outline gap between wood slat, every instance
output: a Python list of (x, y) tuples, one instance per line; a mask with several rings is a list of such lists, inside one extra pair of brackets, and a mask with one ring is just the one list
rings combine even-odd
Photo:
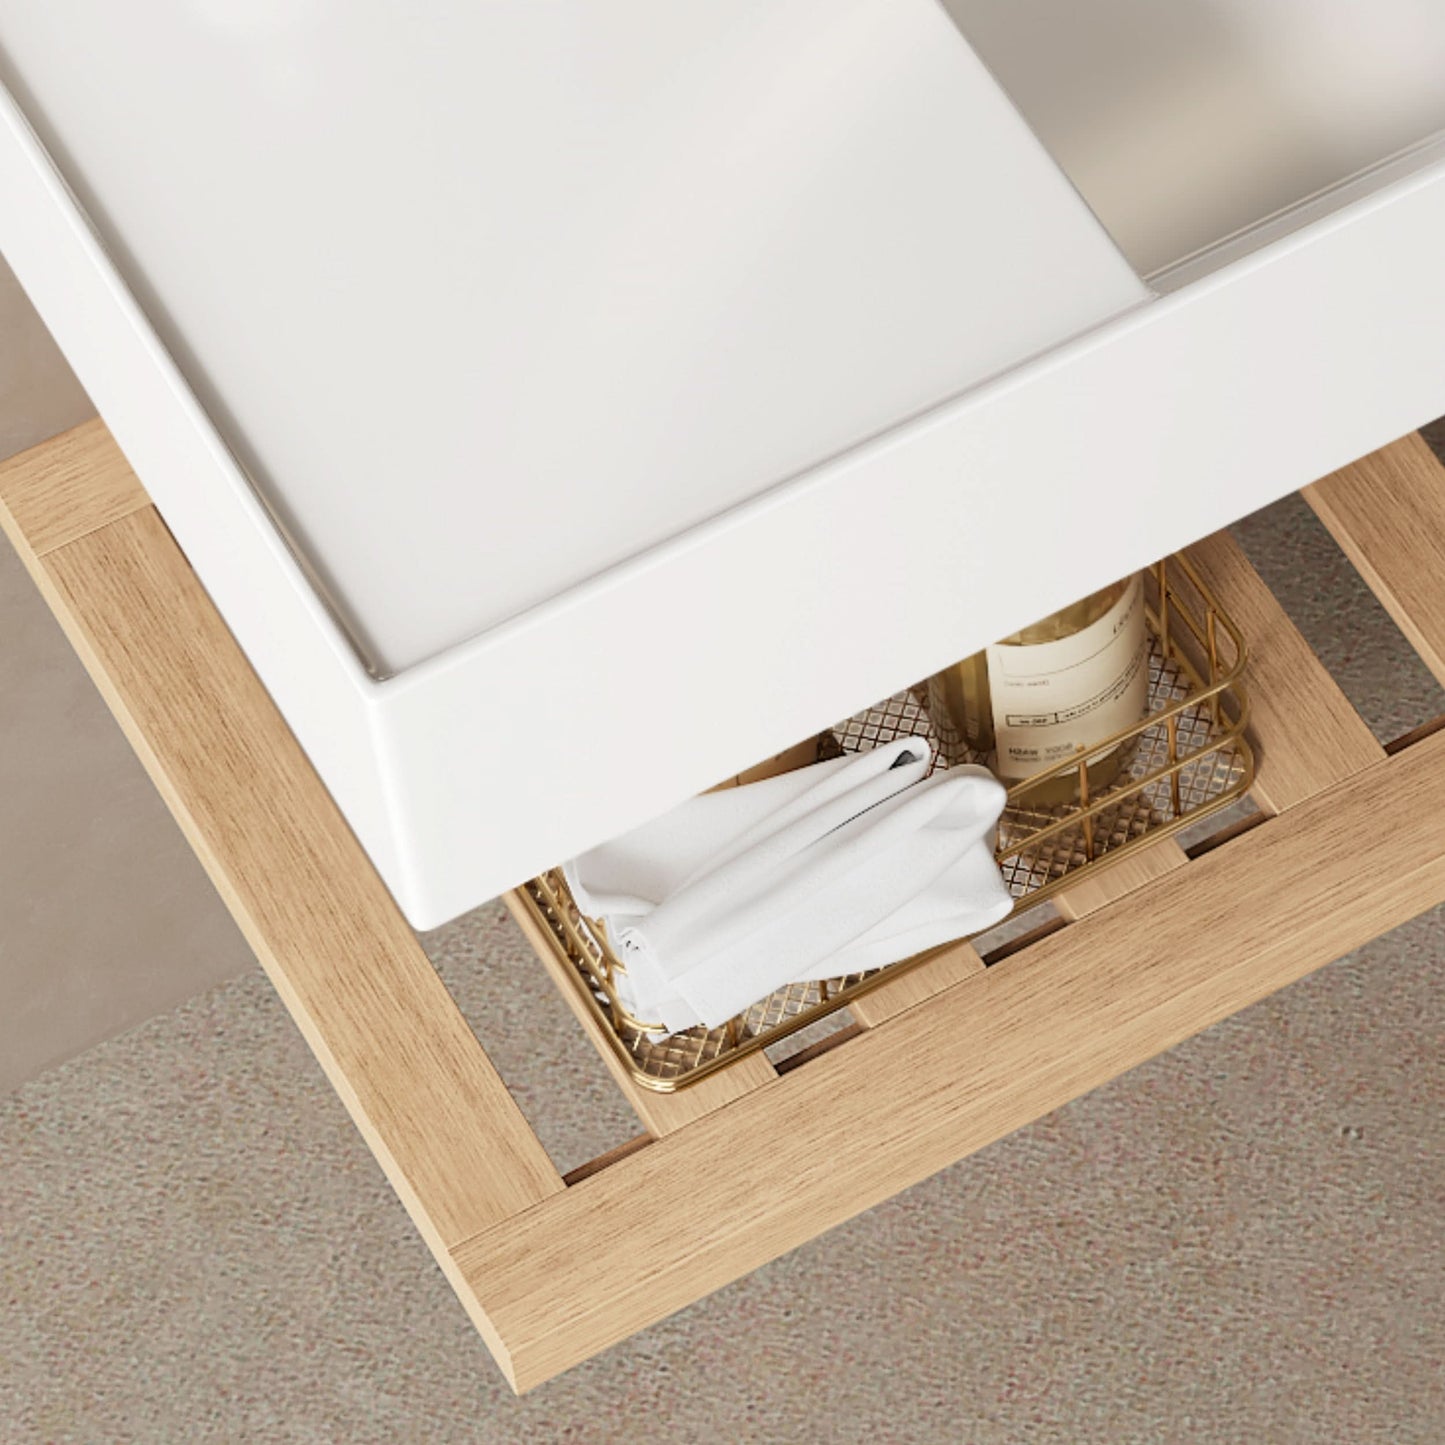
[(655, 1139), (649, 1133), (631, 1138), (567, 1172), (563, 1177), (564, 1184), (571, 1187), (634, 1154), (653, 1143)]
[(1421, 724), (1387, 743), (1384, 750), (1388, 756), (1392, 756), (1413, 746), (1440, 731), (1445, 729), (1445, 714)]
[(1190, 859), (1201, 857), (1222, 847), (1267, 822), (1272, 815), (1262, 811), (1235, 820), (1218, 831), (1192, 844), (1185, 852)]
[(839, 1047), (863, 1031), (864, 1025), (856, 1020), (843, 1025), (829, 1034), (780, 1059), (775, 1066), (777, 1073), (781, 1076), (814, 1060)]
[(1069, 926), (1071, 921), (1060, 914), (1056, 913), (1034, 927), (987, 950), (982, 955), (986, 968), (994, 968), (1000, 963), (1022, 953)]

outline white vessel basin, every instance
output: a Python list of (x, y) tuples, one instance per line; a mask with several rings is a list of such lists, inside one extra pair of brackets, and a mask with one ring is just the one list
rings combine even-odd
[(740, 0), (714, 7), (655, 0), (554, 4), (515, 0), (398, 12), (393, 4), (83, 3), (66, 7), (0, 4), (0, 32), (13, 84), (170, 350), (376, 674), (395, 675), (738, 503), (1143, 297), (1145, 292), (940, 12), (925, 0)]
[(140, 0), (0, 3), (0, 245), (399, 901), (417, 925), (434, 925), (1007, 632), (1445, 411), (1445, 10), (1432, 0), (1097, 0), (747, 0), (707, 7), (662, 0), (517, 0), (401, 11), (378, 0)]

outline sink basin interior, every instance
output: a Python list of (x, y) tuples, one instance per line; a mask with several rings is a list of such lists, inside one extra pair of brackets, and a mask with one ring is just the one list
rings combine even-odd
[(1006, 368), (1147, 299), (1144, 286), (933, 0), (732, 0), (725, 6), (668, 5), (657, 0), (508, 0), (400, 11), (377, 0), (355, 5), (74, 1), (61, 7), (0, 0), (0, 73), (103, 237), (109, 253), (363, 659), (377, 675), (399, 674), (647, 553)]
[(1148, 276), (1445, 130), (1445, 6), (1434, 0), (1146, 0), (942, 0), (944, 6), (1138, 270)]
[(387, 5), (270, 7), (253, 22), (220, 7), (76, 0), (65, 8), (0, 0), (0, 69), (204, 406), (372, 671), (397, 674), (651, 551), (993, 375), (1147, 299), (1146, 277), (1445, 130), (1445, 4), (1429, 0), (802, 0), (691, 7), (622, 0), (600, 12), (587, 0), (511, 1), (399, 19)]

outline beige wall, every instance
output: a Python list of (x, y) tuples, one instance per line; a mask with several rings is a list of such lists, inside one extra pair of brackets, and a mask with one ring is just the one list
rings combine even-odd
[[(10, 547), (0, 537), (0, 1092), (248, 966), (250, 954)], [(0, 263), (0, 457), (8, 456), (92, 414), (90, 406), (9, 272)]]

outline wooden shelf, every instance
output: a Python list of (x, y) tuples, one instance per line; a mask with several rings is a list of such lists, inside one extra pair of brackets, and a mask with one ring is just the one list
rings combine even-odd
[[(628, 1091), (646, 1133), (563, 1179), (552, 1164), (104, 428), (93, 423), (0, 466), (0, 519), (500, 1365), (519, 1391), (540, 1382), (1445, 899), (1445, 731), (1421, 729), (1387, 757), (1228, 536), (1210, 538), (1191, 553), (1251, 641), (1252, 740), (1261, 764), (1253, 796), (1266, 817), (1192, 857), (1171, 844), (1148, 850), (1062, 898), (1062, 924), (989, 968), (964, 944), (859, 1004), (856, 1026), (778, 1070), (762, 1059), (671, 1099)], [(1445, 474), (1418, 438), (1407, 438), (1309, 489), (1309, 499), (1436, 672), (1445, 646)]]

